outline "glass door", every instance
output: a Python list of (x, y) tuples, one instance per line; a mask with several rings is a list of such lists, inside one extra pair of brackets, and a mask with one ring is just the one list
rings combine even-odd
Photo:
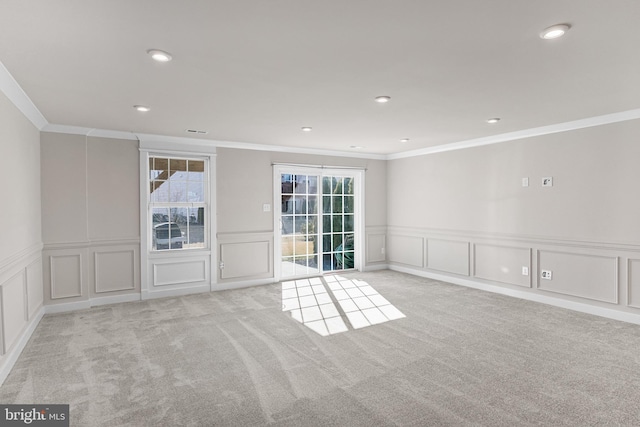
[(320, 273), (318, 259), (319, 250), (318, 243), (318, 189), (319, 175), (281, 173), (280, 178), (281, 195), (280, 220), (281, 271), (282, 277), (306, 276)]
[(354, 233), (355, 229), (354, 200), (354, 178), (349, 176), (322, 176), (322, 220), (323, 224), (322, 231), (322, 249), (323, 271), (334, 271), (354, 268)]
[(302, 168), (276, 167), (275, 178), (278, 192), (276, 196), (280, 206), (276, 213), (276, 278), (307, 277), (324, 273), (358, 268), (359, 238), (358, 226), (362, 223), (358, 208), (359, 198), (357, 183), (358, 171), (350, 172), (336, 170), (326, 171), (320, 169)]

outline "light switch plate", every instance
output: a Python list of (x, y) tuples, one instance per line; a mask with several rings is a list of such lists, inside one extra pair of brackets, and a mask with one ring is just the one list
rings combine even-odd
[(522, 179), (522, 187), (528, 187), (529, 185), (529, 178), (527, 177), (523, 178)]
[(542, 180), (542, 186), (545, 187), (552, 187), (553, 185), (553, 177), (543, 177)]

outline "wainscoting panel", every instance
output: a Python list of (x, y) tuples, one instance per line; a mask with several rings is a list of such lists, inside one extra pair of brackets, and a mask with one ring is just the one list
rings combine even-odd
[(461, 275), (469, 275), (469, 243), (464, 241), (459, 241), (435, 239), (428, 238), (427, 243), (427, 268)]
[(38, 310), (42, 307), (44, 300), (43, 278), (42, 259), (39, 257), (26, 267), (27, 305), (28, 318), (31, 319), (37, 314)]
[(273, 231), (261, 231), (260, 232), (236, 233), (221, 233), (217, 234), (218, 248), (218, 279), (222, 282), (234, 282), (252, 283), (257, 280), (270, 279), (274, 277), (273, 267), (274, 263), (274, 242)]
[(79, 253), (72, 254), (49, 255), (51, 300), (83, 296), (83, 289), (85, 282), (83, 279), (83, 254)]
[[(504, 234), (459, 230), (389, 226), (387, 230), (387, 266), (391, 269), (482, 289), (503, 289), (506, 295), (525, 295), (527, 299), (556, 302), (558, 306), (593, 307), (618, 319), (633, 319), (640, 315), (640, 244), (612, 242), (592, 242), (512, 234)], [(551, 280), (541, 278), (542, 269), (551, 272)], [(522, 267), (528, 267), (529, 276), (522, 275)], [(419, 261), (423, 253), (425, 257), (424, 267)], [(423, 249), (420, 242), (425, 242)]]
[(28, 317), (27, 313), (26, 290), (26, 274), (23, 269), (21, 272), (12, 277), (1, 285), (2, 301), (2, 321), (3, 353), (7, 352), (20, 336), (27, 323)]
[(421, 268), (424, 268), (424, 239), (423, 237), (394, 234), (389, 234), (387, 241), (387, 256), (389, 261), (408, 265)]
[(93, 252), (93, 276), (94, 288), (96, 293), (102, 293), (118, 291), (135, 290), (137, 282), (138, 261), (135, 249), (109, 249), (111, 250), (100, 249)]
[(44, 313), (43, 302), (43, 278), (42, 243), (38, 242), (14, 254), (10, 259), (0, 260), (0, 386), (8, 375), (42, 317)]
[(386, 261), (385, 250), (385, 232), (380, 233), (368, 232), (366, 234), (366, 264), (382, 262)]
[[(577, 253), (543, 250), (538, 250), (538, 270), (537, 274), (538, 288), (547, 291), (605, 302), (618, 304), (618, 257), (612, 256), (590, 255), (582, 253)], [(551, 271), (551, 280), (541, 279), (542, 270)]]
[[(531, 287), (531, 250), (527, 248), (512, 247), (488, 244), (474, 244), (474, 276), (482, 279), (521, 286), (526, 287)], [(522, 267), (527, 267), (529, 274), (526, 276), (522, 275)]]
[(97, 240), (67, 243), (45, 244), (43, 254), (43, 260), (44, 300), (46, 305), (71, 303), (75, 304), (99, 298), (109, 298), (122, 295), (140, 292), (140, 239), (132, 238)]
[(636, 308), (640, 308), (640, 259), (629, 259), (627, 271), (628, 271), (628, 305)]
[(154, 287), (160, 287), (173, 285), (196, 284), (208, 282), (208, 275), (209, 267), (207, 258), (197, 259), (190, 258), (181, 260), (180, 258), (168, 260), (152, 260), (152, 282)]
[(271, 275), (271, 254), (269, 241), (226, 243), (220, 244), (220, 259), (224, 266), (221, 269), (220, 275), (221, 279), (254, 278), (267, 276)]

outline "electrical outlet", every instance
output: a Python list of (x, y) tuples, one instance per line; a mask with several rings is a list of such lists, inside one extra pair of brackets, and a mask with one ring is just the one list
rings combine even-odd
[(542, 180), (542, 186), (545, 187), (552, 187), (553, 185), (553, 177), (543, 177)]
[(524, 276), (528, 276), (529, 274), (529, 268), (526, 266), (522, 266), (522, 275)]
[(263, 204), (263, 212), (270, 212), (271, 210), (271, 205), (269, 204)]
[(541, 278), (547, 280), (552, 280), (552, 271), (548, 270), (542, 270), (541, 273)]

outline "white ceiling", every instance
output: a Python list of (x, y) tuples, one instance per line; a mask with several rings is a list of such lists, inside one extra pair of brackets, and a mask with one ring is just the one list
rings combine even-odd
[[(0, 0), (0, 60), (50, 124), (160, 135), (186, 137), (185, 129), (208, 130), (203, 139), (379, 154), (404, 152), (640, 108), (640, 0), (321, 0), (80, 0)], [(538, 34), (549, 25), (567, 22), (573, 26), (563, 39), (543, 41)], [(145, 52), (153, 47), (171, 52), (174, 61), (164, 64), (154, 62)], [(143, 114), (132, 109), (134, 104), (150, 105), (151, 111)], [(379, 95), (392, 96), (388, 104), (378, 104), (372, 100)], [(488, 125), (486, 118), (501, 117), (499, 124)], [(313, 132), (301, 132), (302, 126), (313, 126)]]

